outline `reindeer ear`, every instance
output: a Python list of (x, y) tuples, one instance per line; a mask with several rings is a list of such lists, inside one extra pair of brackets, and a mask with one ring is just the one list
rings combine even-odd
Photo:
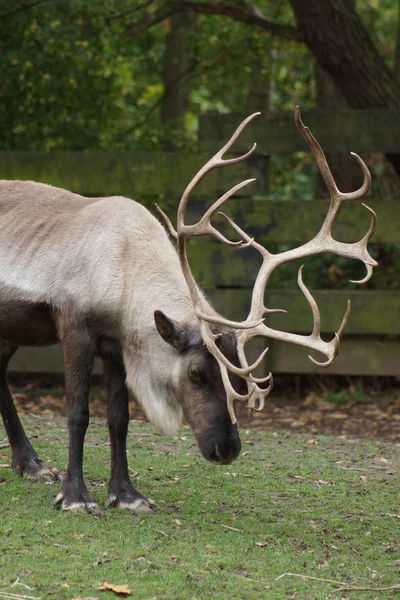
[(154, 313), (154, 317), (157, 330), (163, 340), (175, 348), (180, 351), (184, 348), (185, 343), (186, 331), (184, 327), (179, 322), (169, 318), (160, 310), (156, 310)]

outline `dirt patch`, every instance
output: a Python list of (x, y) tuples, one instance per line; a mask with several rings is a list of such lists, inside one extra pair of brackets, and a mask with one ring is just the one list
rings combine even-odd
[(311, 395), (304, 399), (291, 399), (275, 397), (271, 397), (262, 414), (257, 412), (247, 416), (245, 409), (240, 411), (240, 416), (239, 420), (242, 427), (262, 429), (285, 429), (312, 434), (328, 434), (341, 436), (349, 438), (364, 438), (400, 442), (400, 396), (395, 399), (381, 403), (372, 401), (367, 403), (348, 402), (337, 406), (328, 402), (321, 397)]
[[(331, 434), (351, 438), (366, 438), (391, 441), (400, 443), (400, 382), (386, 378), (335, 378), (284, 376), (278, 378), (273, 392), (267, 400), (263, 411), (250, 414), (245, 406), (238, 406), (237, 410), (239, 426), (243, 428), (266, 430), (284, 429), (312, 434)], [(65, 414), (65, 389), (62, 379), (39, 376), (13, 377), (10, 382), (15, 403), (19, 412), (25, 413), (50, 415)], [(106, 418), (107, 413), (106, 397), (99, 380), (94, 380), (91, 391), (90, 410), (92, 416)], [(145, 420), (144, 413), (136, 402), (130, 401), (130, 415), (132, 419)]]

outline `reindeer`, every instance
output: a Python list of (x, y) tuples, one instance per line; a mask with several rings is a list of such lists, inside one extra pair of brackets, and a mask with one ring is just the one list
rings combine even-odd
[[(164, 228), (152, 214), (138, 203), (122, 197), (88, 198), (44, 184), (27, 181), (0, 181), (0, 410), (11, 448), (13, 470), (20, 475), (51, 482), (61, 479), (58, 470), (44, 465), (27, 438), (16, 411), (6, 380), (7, 364), (20, 345), (40, 346), (61, 342), (64, 354), (69, 440), (68, 469), (54, 504), (69, 512), (98, 511), (87, 490), (82, 471), (84, 440), (89, 421), (88, 398), (92, 365), (95, 355), (102, 357), (108, 393), (108, 424), (111, 448), (111, 469), (107, 505), (140, 513), (152, 512), (154, 503), (134, 488), (129, 477), (126, 453), (129, 389), (141, 404), (151, 422), (170, 435), (176, 432), (183, 415), (192, 428), (201, 452), (206, 459), (218, 464), (229, 464), (238, 457), (241, 447), (234, 409), (234, 401), (247, 401), (251, 409), (261, 409), (272, 386), (272, 374), (258, 379), (253, 373), (265, 355), (266, 349), (252, 365), (248, 363), (244, 346), (255, 335), (299, 344), (326, 355), (325, 367), (338, 353), (339, 339), (351, 310), (349, 306), (338, 331), (329, 343), (321, 339), (318, 306), (303, 282), (300, 268), (298, 282), (312, 310), (314, 321), (312, 335), (304, 336), (270, 329), (263, 321), (274, 309), (264, 306), (264, 291), (271, 273), (282, 264), (324, 252), (361, 260), (367, 267), (366, 282), (376, 262), (368, 255), (367, 244), (375, 228), (375, 214), (367, 207), (372, 216), (371, 228), (360, 241), (352, 244), (335, 241), (331, 235), (331, 229), (343, 202), (361, 198), (370, 188), (370, 175), (362, 159), (355, 155), (364, 173), (364, 183), (358, 191), (345, 194), (338, 191), (318, 142), (303, 124), (297, 108), (294, 121), (309, 144), (331, 194), (331, 203), (320, 231), (312, 240), (295, 249), (276, 254), (270, 253), (227, 217), (228, 221), (242, 239), (236, 242), (230, 241), (211, 224), (211, 217), (229, 197), (252, 180), (240, 183), (220, 197), (194, 226), (185, 224), (185, 215), (191, 192), (210, 170), (245, 160), (256, 147), (240, 157), (223, 159), (245, 127), (259, 112), (243, 121), (226, 145), (197, 173), (184, 192), (179, 205), (176, 231), (167, 216), (159, 209), (177, 246), (176, 250)], [(223, 243), (240, 248), (252, 246), (262, 254), (263, 262), (255, 282), (249, 316), (244, 322), (229, 321), (216, 313), (198, 287), (191, 272), (186, 253), (186, 238), (210, 234)]]

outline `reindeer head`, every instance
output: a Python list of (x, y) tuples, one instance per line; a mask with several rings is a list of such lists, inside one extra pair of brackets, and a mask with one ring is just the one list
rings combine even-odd
[[(236, 425), (233, 425), (227, 408), (226, 397), (218, 363), (204, 345), (199, 330), (169, 318), (162, 311), (155, 311), (154, 316), (157, 330), (163, 340), (171, 345), (176, 356), (176, 367), (173, 374), (172, 382), (174, 394), (178, 403), (182, 408), (183, 414), (193, 430), (201, 452), (206, 459), (221, 464), (229, 464), (235, 460), (240, 453), (241, 445)], [(238, 363), (236, 347), (236, 339), (233, 332), (229, 332), (218, 338), (216, 343), (225, 356), (233, 363)], [(240, 389), (244, 382), (237, 377), (236, 386)]]

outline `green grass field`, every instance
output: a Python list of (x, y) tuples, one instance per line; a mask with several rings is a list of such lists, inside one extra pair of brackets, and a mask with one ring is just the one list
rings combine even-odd
[[(316, 600), (326, 598), (386, 599), (400, 596), (400, 445), (319, 436), (312, 440), (308, 436), (285, 433), (242, 432), (243, 453), (234, 465), (217, 467), (207, 463), (200, 455), (189, 429), (182, 428), (180, 438), (172, 440), (164, 437), (147, 424), (131, 421), (128, 446), (132, 477), (137, 488), (157, 502), (157, 513), (149, 516), (138, 516), (104, 507), (109, 469), (109, 449), (105, 422), (93, 419), (87, 435), (85, 469), (89, 490), (102, 508), (100, 516), (64, 514), (51, 506), (59, 487), (31, 482), (18, 477), (11, 471), (9, 447), (0, 449), (0, 598), (116, 598), (112, 591), (99, 591), (99, 585), (105, 581), (117, 585), (127, 584), (134, 599), (231, 599)], [(60, 418), (24, 417), (24, 423), (36, 449), (45, 462), (65, 470), (67, 453), (65, 421)], [(0, 443), (6, 437), (0, 429)], [(371, 589), (351, 590), (352, 586)]]

